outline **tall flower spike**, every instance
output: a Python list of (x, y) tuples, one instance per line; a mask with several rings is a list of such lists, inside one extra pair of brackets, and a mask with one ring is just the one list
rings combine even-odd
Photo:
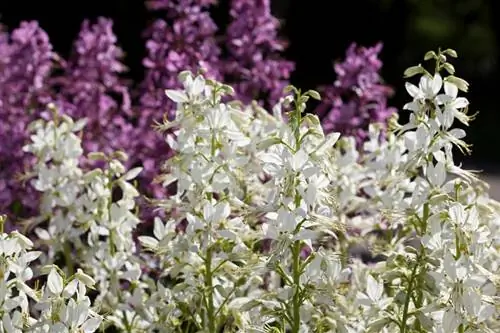
[(9, 35), (3, 31), (0, 35), (0, 137), (1, 143), (0, 148), (0, 211), (8, 212), (11, 217), (22, 213), (24, 218), (36, 209), (36, 193), (29, 187), (24, 187), (16, 177), (17, 173), (22, 173), (27, 165), (32, 164), (32, 159), (23, 154), (22, 148), (27, 138), (26, 126), (35, 118), (38, 108), (47, 102), (48, 91), (46, 89), (46, 83), (51, 71), (53, 54), (48, 35), (36, 22), (23, 22)]
[(216, 26), (206, 9), (213, 1), (176, 0), (174, 1), (156, 1), (148, 3), (151, 9), (166, 9), (166, 20), (159, 19), (154, 22), (146, 32), (148, 39), (146, 46), (147, 50), (147, 55), (143, 62), (145, 69), (145, 78), (142, 84), (142, 96), (140, 100), (140, 113), (137, 120), (137, 127), (141, 135), (140, 145), (136, 150), (136, 158), (142, 161), (144, 169), (142, 175), (144, 182), (148, 184), (148, 194), (158, 198), (164, 195), (164, 189), (160, 186), (149, 185), (154, 177), (159, 172), (161, 161), (170, 154), (170, 150), (161, 136), (152, 129), (152, 125), (161, 121), (166, 112), (172, 118), (175, 113), (175, 103), (169, 100), (165, 94), (165, 89), (179, 88), (177, 77), (180, 72), (186, 70), (198, 71), (202, 66), (208, 77), (216, 78), (220, 76), (217, 69), (218, 58), (220, 51), (215, 39)]
[(230, 56), (225, 62), (224, 70), (225, 81), (235, 88), (237, 98), (247, 103), (255, 99), (268, 106), (273, 105), (279, 100), (291, 74), (295, 67), (294, 63), (281, 58), (279, 53), (285, 49), (285, 43), (278, 38), (279, 21), (271, 14), (270, 0), (231, 0), (230, 16), (232, 20), (227, 30), (227, 38), (226, 45)]
[(190, 70), (197, 71), (201, 66), (206, 70), (208, 76), (218, 77), (215, 67), (211, 68), (217, 61), (220, 51), (214, 38), (217, 28), (207, 11), (207, 1), (201, 2), (190, 0), (177, 0), (161, 5), (157, 4), (156, 8), (167, 9), (166, 20), (160, 19), (156, 20), (146, 32), (148, 39), (146, 44), (147, 55), (143, 62), (146, 69), (145, 79), (143, 83), (144, 94), (140, 100), (147, 113), (154, 112), (157, 120), (161, 120), (161, 117), (165, 111), (172, 113), (175, 108), (175, 104), (169, 101), (163, 90), (178, 87), (177, 76), (182, 70)]
[(333, 131), (355, 137), (359, 147), (368, 137), (368, 126), (373, 123), (379, 123), (386, 127), (391, 115), (397, 112), (395, 108), (387, 106), (387, 100), (393, 93), (393, 89), (383, 83), (379, 72), (383, 64), (378, 57), (383, 45), (379, 43), (371, 48), (359, 47), (355, 44), (351, 44), (347, 51), (345, 60), (341, 63), (337, 63), (333, 66), (338, 77), (333, 86), (322, 88), (324, 97), (323, 101), (314, 112), (319, 115), (326, 133)]
[[(84, 117), (88, 119), (89, 124), (84, 134), (84, 147), (86, 152), (102, 151), (108, 153), (117, 150), (131, 151), (134, 140), (130, 140), (134, 133), (133, 126), (125, 119), (130, 110), (130, 99), (127, 87), (119, 75), (127, 70), (121, 61), (124, 52), (116, 45), (117, 39), (113, 31), (113, 22), (109, 19), (100, 17), (94, 25), (88, 20), (83, 22), (79, 35), (74, 44), (73, 54), (66, 65), (63, 76), (55, 78), (54, 83), (60, 85), (60, 93), (58, 97), (65, 105), (64, 109), (73, 117), (78, 118)], [(121, 95), (121, 102), (115, 97)]]

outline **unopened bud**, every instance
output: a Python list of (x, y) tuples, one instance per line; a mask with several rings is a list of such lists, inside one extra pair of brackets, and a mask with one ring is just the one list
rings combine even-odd
[(404, 76), (405, 78), (409, 78), (419, 74), (423, 74), (425, 71), (423, 67), (419, 64), (418, 66), (414, 66), (407, 68), (404, 72)]
[(447, 81), (457, 86), (458, 89), (464, 92), (467, 92), (469, 87), (469, 83), (464, 80), (455, 76), (451, 75), (447, 77), (446, 77), (445, 81)]
[(425, 54), (424, 59), (424, 60), (437, 59), (437, 56), (435, 52), (433, 51), (429, 51)]

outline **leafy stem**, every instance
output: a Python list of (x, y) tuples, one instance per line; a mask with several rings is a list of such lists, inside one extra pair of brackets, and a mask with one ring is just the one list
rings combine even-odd
[(422, 251), (417, 257), (417, 258), (412, 269), (408, 283), (404, 305), (402, 317), (400, 325), (400, 333), (407, 333), (407, 323), (409, 316), (409, 307), (411, 298), (413, 293), (413, 289), (415, 289), (415, 284), (417, 277), (418, 267), (420, 266), (420, 262)]
[(204, 280), (206, 289), (205, 290), (206, 315), (206, 319), (208, 322), (206, 323), (209, 333), (216, 333), (216, 329), (215, 316), (216, 312), (214, 307), (213, 290), (213, 282), (212, 259), (213, 251), (210, 245), (207, 249), (205, 260), (205, 269)]
[(72, 276), (75, 272), (73, 261), (71, 254), (71, 245), (69, 241), (65, 241), (63, 247), (63, 252), (64, 256), (68, 271), (68, 275)]
[(300, 262), (300, 255), (301, 245), (299, 240), (296, 240), (293, 245), (292, 252), (292, 278), (293, 282), (292, 287), (293, 292), (292, 305), (292, 326), (291, 333), (298, 333), (300, 328), (300, 309), (301, 305), (300, 280), (301, 273)]
[[(404, 304), (402, 317), (400, 325), (400, 333), (407, 333), (407, 322), (410, 316), (409, 309), (410, 302), (414, 294), (417, 293), (416, 300), (416, 306), (420, 307), (422, 302), (423, 294), (422, 288), (424, 275), (422, 269), (419, 273), (419, 268), (425, 256), (425, 247), (421, 244), (420, 249), (411, 272), (408, 282)], [(430, 215), (430, 207), (428, 202), (424, 204), (422, 218), (418, 220), (421, 223), (420, 228), (416, 228), (417, 234), (421, 237), (426, 233), (428, 220)], [(416, 324), (420, 332), (420, 321), (417, 318)]]

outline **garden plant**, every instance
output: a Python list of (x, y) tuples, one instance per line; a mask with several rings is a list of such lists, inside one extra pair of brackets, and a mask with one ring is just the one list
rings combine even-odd
[[(205, 77), (225, 82), (235, 88), (235, 94), (225, 98), (239, 100), (246, 104), (254, 100), (268, 110), (279, 100), (294, 68), (294, 63), (283, 56), (286, 45), (279, 33), (279, 22), (271, 13), (269, 0), (230, 0), (228, 27), (217, 27), (210, 13), (216, 2), (212, 0), (157, 0), (146, 2), (152, 20), (144, 33), (143, 77), (132, 79), (128, 76), (125, 55), (113, 30), (113, 20), (105, 18), (84, 21), (69, 56), (58, 54), (50, 42), (49, 36), (36, 21), (23, 22), (13, 30), (0, 26), (0, 179), (0, 211), (9, 215), (5, 230), (12, 230), (18, 221), (38, 214), (39, 194), (30, 184), (21, 182), (18, 175), (33, 166), (33, 157), (21, 151), (28, 138), (27, 126), (34, 120), (46, 116), (46, 105), (53, 102), (61, 112), (75, 119), (87, 118), (87, 123), (82, 140), (84, 155), (99, 151), (108, 154), (120, 149), (130, 156), (124, 164), (127, 168), (138, 167), (144, 168), (137, 179), (141, 194), (150, 198), (162, 198), (170, 192), (152, 180), (160, 171), (162, 162), (173, 153), (162, 136), (151, 127), (156, 122), (161, 122), (165, 112), (173, 118), (176, 105), (165, 95), (164, 90), (182, 88), (177, 75), (186, 69), (195, 72), (202, 66), (205, 70)], [(384, 123), (395, 110), (386, 105), (392, 90), (381, 81), (380, 72), (382, 64), (378, 57), (382, 45), (366, 48), (353, 45), (347, 51), (345, 60), (335, 64), (336, 82), (324, 88), (326, 94), (317, 111), (326, 132), (334, 131), (358, 136), (360, 142), (365, 139), (370, 122)], [(139, 201), (141, 228), (152, 228), (155, 214), (146, 200), (141, 197)], [(81, 164), (95, 167), (95, 163), (82, 157)]]
[[(0, 332), (215, 332), (476, 333), (499, 333), (500, 204), (488, 196), (487, 185), (474, 173), (455, 164), (453, 154), (471, 152), (468, 144), (462, 140), (467, 132), (455, 124), (467, 126), (474, 116), (468, 113), (467, 82), (456, 75), (450, 60), (457, 57), (455, 50), (449, 49), (426, 53), (424, 64), (406, 69), (408, 103), (401, 108), (410, 115), (407, 123), (399, 124), (396, 114), (387, 115), (386, 123), (373, 121), (362, 138), (334, 131), (326, 133), (318, 115), (304, 112), (309, 99), (321, 100), (319, 92), (288, 86), (274, 105), (240, 102), (231, 96), (239, 91), (204, 72), (182, 71), (179, 75), (180, 88), (165, 87), (171, 110), (163, 110), (163, 119), (154, 127), (171, 150), (154, 180), (170, 194), (150, 202), (162, 215), (155, 217), (151, 233), (141, 230), (136, 201), (142, 194), (136, 180), (145, 169), (128, 164), (129, 156), (122, 150), (86, 153), (84, 147), (88, 119), (69, 116), (56, 99), (28, 127), (29, 140), (21, 151), (33, 162), (22, 179), (30, 184), (40, 197), (36, 211), (20, 230), (0, 233), (1, 306)], [(349, 254), (353, 246), (362, 243), (381, 259), (371, 264)]]

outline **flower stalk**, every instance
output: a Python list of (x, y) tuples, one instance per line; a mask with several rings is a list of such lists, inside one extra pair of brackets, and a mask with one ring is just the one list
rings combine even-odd
[(213, 285), (212, 258), (212, 250), (211, 246), (208, 246), (205, 259), (205, 278), (204, 280), (205, 284), (205, 288), (206, 310), (206, 325), (209, 333), (216, 333), (216, 323), (214, 301), (213, 295), (214, 289)]
[(300, 279), (301, 274), (300, 259), (301, 242), (297, 240), (294, 242), (292, 252), (293, 260), (292, 265), (292, 269), (293, 283), (292, 288), (293, 292), (292, 307), (292, 322), (293, 324), (291, 328), (291, 333), (299, 333), (300, 329), (301, 321), (300, 313), (301, 303), (301, 295), (302, 291)]

